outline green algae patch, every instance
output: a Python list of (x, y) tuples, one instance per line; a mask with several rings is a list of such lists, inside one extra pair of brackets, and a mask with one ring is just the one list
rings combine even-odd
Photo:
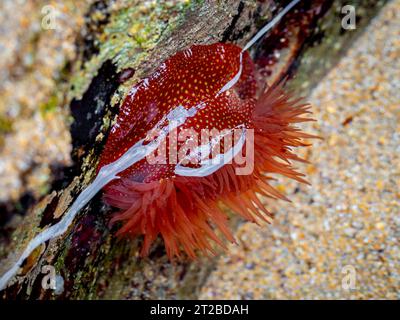
[[(118, 72), (128, 67), (137, 68), (141, 62), (145, 60), (148, 54), (157, 44), (163, 37), (167, 37), (170, 32), (183, 21), (187, 10), (193, 10), (202, 2), (196, 1), (179, 0), (177, 1), (126, 1), (122, 1), (114, 6), (110, 6), (107, 10), (109, 15), (106, 25), (102, 27), (100, 33), (92, 35), (94, 38), (94, 45), (97, 49), (98, 53), (94, 55), (87, 61), (83, 62), (83, 65), (70, 81), (73, 85), (71, 87), (70, 98), (81, 98), (83, 94), (89, 86), (91, 80), (97, 73), (99, 68), (105, 61), (110, 60), (116, 65)], [(104, 14), (98, 19), (104, 19)], [(92, 15), (96, 16), (95, 12)]]

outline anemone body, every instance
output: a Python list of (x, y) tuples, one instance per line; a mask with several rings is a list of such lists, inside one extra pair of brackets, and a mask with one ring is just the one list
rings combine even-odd
[[(117, 235), (143, 236), (142, 256), (148, 254), (151, 245), (158, 235), (162, 236), (169, 257), (180, 256), (183, 250), (192, 258), (196, 257), (198, 251), (208, 254), (215, 252), (214, 243), (224, 247), (224, 241), (217, 236), (216, 229), (229, 241), (235, 241), (227, 225), (228, 217), (218, 204), (223, 203), (247, 220), (256, 222), (258, 218), (269, 221), (272, 216), (260, 201), (259, 196), (286, 199), (269, 184), (271, 174), (279, 174), (303, 182), (303, 175), (293, 170), (292, 161), (302, 161), (291, 151), (295, 147), (304, 146), (303, 138), (312, 137), (302, 132), (293, 125), (310, 119), (303, 116), (308, 113), (309, 106), (285, 94), (280, 84), (261, 91), (257, 83), (255, 66), (248, 53), (233, 44), (216, 43), (211, 45), (194, 46), (169, 58), (148, 78), (135, 85), (122, 103), (116, 122), (112, 128), (97, 170), (116, 160), (139, 140), (144, 144), (150, 143), (159, 136), (163, 128), (169, 128), (174, 113), (185, 114), (182, 121), (175, 126), (177, 138), (188, 128), (193, 136), (174, 140), (169, 134), (163, 138), (158, 149), (164, 152), (163, 162), (151, 162), (145, 157), (118, 175), (122, 178), (109, 183), (104, 189), (104, 200), (111, 205), (121, 210), (111, 218), (111, 223), (122, 222)], [(234, 130), (238, 128), (253, 133), (250, 140), (246, 139), (240, 150), (242, 157), (245, 150), (251, 150), (252, 170), (239, 176), (236, 171), (243, 166), (233, 161), (225, 163), (216, 170), (207, 170), (201, 175), (186, 175), (181, 172), (194, 172), (202, 166), (193, 159), (181, 162), (176, 155), (182, 150), (186, 156), (192, 151), (188, 143), (199, 138), (204, 130)], [(215, 154), (223, 154), (234, 149), (236, 138), (232, 138), (232, 144), (221, 145)], [(179, 172), (178, 167), (186, 169)]]

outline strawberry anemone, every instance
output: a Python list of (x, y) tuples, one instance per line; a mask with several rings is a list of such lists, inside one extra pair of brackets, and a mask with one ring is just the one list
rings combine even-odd
[[(188, 139), (171, 146), (172, 137), (164, 136), (166, 161), (162, 163), (150, 163), (147, 157), (143, 157), (127, 169), (119, 173), (120, 179), (110, 182), (104, 189), (104, 199), (109, 205), (121, 209), (111, 217), (111, 223), (121, 223), (117, 235), (143, 236), (142, 256), (147, 255), (154, 240), (161, 234), (169, 258), (181, 255), (184, 250), (190, 258), (195, 258), (198, 251), (208, 254), (215, 254), (215, 243), (224, 248), (225, 244), (216, 231), (231, 242), (235, 241), (228, 225), (228, 216), (220, 207), (221, 202), (248, 221), (256, 222), (261, 219), (269, 222), (272, 216), (258, 197), (287, 199), (270, 185), (271, 174), (279, 174), (304, 183), (303, 175), (294, 169), (291, 161), (304, 161), (293, 153), (293, 148), (307, 145), (303, 139), (314, 137), (301, 131), (294, 124), (308, 121), (309, 105), (284, 93), (282, 83), (260, 91), (253, 62), (248, 53), (233, 44), (216, 43), (211, 45), (197, 45), (177, 53), (164, 62), (150, 77), (142, 80), (132, 88), (122, 104), (116, 122), (112, 128), (101, 157), (98, 169), (116, 160), (135, 144), (141, 141), (143, 145), (154, 141), (154, 137), (149, 138), (149, 133), (171, 123), (171, 114), (186, 114), (176, 127), (177, 134), (186, 129), (192, 129), (196, 134), (205, 129), (229, 130), (240, 127), (253, 132), (252, 138), (245, 141), (240, 152), (251, 148), (252, 171), (238, 175), (237, 170), (243, 166), (232, 160), (200, 175), (184, 174), (199, 168), (201, 164), (189, 163), (183, 164), (172, 161), (171, 151), (178, 151)], [(233, 150), (231, 149), (222, 147), (220, 153)], [(178, 166), (189, 170), (177, 171)]]

